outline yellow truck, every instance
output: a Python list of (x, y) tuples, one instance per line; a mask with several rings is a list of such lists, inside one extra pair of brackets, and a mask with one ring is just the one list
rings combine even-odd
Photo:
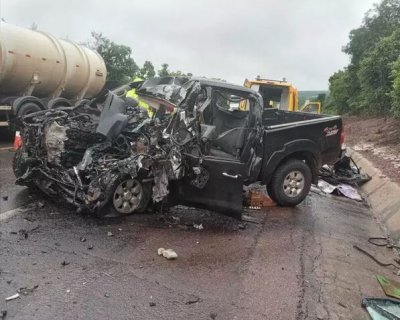
[[(300, 107), (297, 105), (299, 104), (298, 97), (298, 89), (290, 83), (284, 80), (283, 81), (257, 78), (256, 80), (250, 80), (246, 79), (244, 85), (245, 87), (250, 88), (260, 93), (263, 99), (264, 108), (275, 108), (288, 111), (297, 111), (315, 113), (320, 113), (321, 109), (321, 105), (320, 102), (313, 102), (307, 101)], [(243, 104), (240, 107), (241, 110), (246, 110), (247, 106)]]

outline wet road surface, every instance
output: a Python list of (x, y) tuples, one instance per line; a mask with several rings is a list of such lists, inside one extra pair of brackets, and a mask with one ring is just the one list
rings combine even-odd
[[(312, 194), (298, 208), (270, 208), (260, 211), (246, 211), (254, 222), (240, 222), (215, 213), (182, 207), (178, 207), (165, 214), (141, 214), (124, 218), (100, 220), (89, 216), (77, 215), (70, 209), (55, 204), (21, 187), (15, 186), (11, 170), (10, 153), (0, 152), (1, 166), (1, 196), (8, 195), (8, 200), (2, 199), (0, 217), (0, 310), (7, 310), (7, 319), (369, 319), (360, 305), (363, 296), (385, 296), (373, 275), (380, 274), (396, 279), (393, 269), (381, 267), (353, 248), (354, 243), (368, 250), (381, 260), (390, 261), (395, 256), (390, 249), (371, 246), (366, 240), (371, 236), (382, 236), (383, 232), (367, 207), (362, 204), (342, 198)], [(156, 254), (159, 247), (175, 249), (179, 257), (171, 262)], [(14, 301), (5, 302), (5, 298), (16, 293), (19, 288), (38, 286)], [(204, 230), (193, 229), (194, 224), (203, 223)]]

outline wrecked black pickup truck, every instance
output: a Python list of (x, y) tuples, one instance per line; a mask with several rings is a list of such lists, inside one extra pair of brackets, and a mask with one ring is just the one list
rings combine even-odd
[(149, 206), (166, 208), (178, 204), (183, 204), (217, 211), (241, 219), (244, 186), (258, 181), (265, 185), (271, 198), (283, 206), (294, 206), (300, 203), (308, 193), (312, 182), (316, 182), (320, 164), (335, 162), (341, 154), (342, 132), (342, 122), (340, 117), (282, 111), (274, 109), (263, 109), (262, 100), (258, 93), (243, 87), (205, 79), (173, 79), (145, 81), (137, 86), (136, 91), (140, 98), (157, 111), (151, 119), (137, 101), (115, 91), (74, 107), (51, 109), (30, 114), (18, 119), (23, 143), (16, 153), (13, 166), (17, 184), (36, 187), (51, 197), (69, 203), (81, 211), (93, 212), (100, 216), (111, 214), (123, 215), (145, 211)]

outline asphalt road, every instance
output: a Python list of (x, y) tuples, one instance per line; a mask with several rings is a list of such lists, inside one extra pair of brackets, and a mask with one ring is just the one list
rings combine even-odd
[[(11, 152), (0, 150), (1, 190), (0, 232), (0, 310), (6, 310), (8, 319), (369, 319), (360, 305), (363, 296), (385, 296), (374, 277), (378, 273), (396, 279), (395, 270), (382, 267), (353, 248), (354, 243), (366, 249), (385, 262), (390, 261), (395, 257), (391, 249), (375, 247), (367, 242), (367, 237), (383, 235), (382, 231), (368, 208), (363, 204), (342, 198), (312, 193), (305, 202), (295, 208), (270, 208), (260, 211), (245, 211), (252, 218), (252, 222), (240, 222), (215, 213), (182, 207), (178, 207), (165, 214), (140, 214), (121, 219), (100, 220), (89, 216), (77, 215), (70, 209), (55, 204), (21, 187), (15, 186), (11, 170)], [(179, 257), (172, 261), (156, 255), (159, 247), (175, 249)], [(6, 302), (5, 298), (13, 295), (21, 288), (29, 288), (17, 299)], [(203, 225), (203, 231), (193, 228), (194, 223)]]

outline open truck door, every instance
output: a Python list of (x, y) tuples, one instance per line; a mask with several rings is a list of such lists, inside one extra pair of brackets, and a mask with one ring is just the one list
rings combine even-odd
[[(202, 164), (205, 172), (199, 172), (198, 182), (201, 186), (197, 185), (197, 180), (193, 184), (193, 178), (185, 177), (180, 189), (180, 193), (187, 204), (191, 204), (218, 211), (239, 219), (241, 218), (243, 198), (243, 184), (251, 172), (254, 166), (255, 152), (254, 148), (260, 131), (256, 117), (256, 113), (251, 110), (245, 111), (239, 110), (239, 105), (244, 102), (252, 109), (258, 101), (256, 97), (251, 94), (246, 95), (242, 92), (218, 88), (207, 88), (207, 99), (200, 108), (201, 116), (203, 120), (201, 126), (202, 135), (201, 139), (204, 144), (204, 152)], [(193, 164), (199, 161), (195, 156), (188, 156), (189, 162), (192, 157)]]

